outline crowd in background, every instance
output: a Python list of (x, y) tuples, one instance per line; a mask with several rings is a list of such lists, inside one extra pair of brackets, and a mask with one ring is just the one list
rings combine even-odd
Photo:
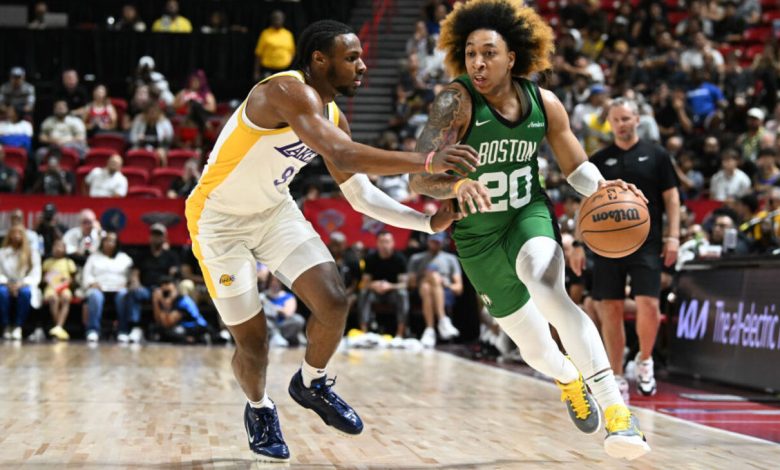
[[(569, 112), (572, 129), (589, 155), (612, 141), (606, 110), (610, 100), (623, 95), (640, 104), (640, 137), (657, 142), (672, 155), (684, 201), (711, 200), (723, 202), (712, 214), (695, 214), (683, 205), (679, 267), (694, 259), (720, 256), (777, 253), (780, 246), (780, 107), (777, 97), (780, 62), (775, 23), (780, 16), (778, 5), (755, 1), (626, 1), (572, 0), (556, 2), (530, 2), (549, 22), (558, 36), (552, 70), (534, 79), (554, 91)], [(156, 68), (153, 56), (143, 56), (128, 77), (128, 90), (109, 90), (97, 80), (88, 91), (78, 70), (64, 69), (50, 116), (40, 123), (32, 122), (37, 90), (21, 67), (13, 67), (0, 90), (0, 191), (57, 195), (185, 197), (195, 185), (208, 152), (239, 97), (214, 97), (204, 71), (196, 70), (177, 88)], [(50, 335), (65, 340), (68, 311), (81, 307), (84, 318), (76, 321), (91, 341), (110, 335), (125, 343), (147, 337), (202, 341), (205, 334), (218, 339), (219, 324), (208, 301), (205, 284), (189, 247), (169, 247), (164, 226), (152, 225), (149, 248), (124, 252), (113, 233), (103, 232), (91, 211), (82, 212), (79, 226), (68, 230), (57, 221), (56, 209), (49, 204), (31, 230), (13, 222), (0, 250), (0, 318), (8, 338), (22, 337), (21, 328), (47, 324), (43, 319), (27, 320), (32, 307), (51, 311)], [(460, 334), (448, 317), (464, 288), (459, 266), (446, 256), (450, 247), (446, 237), (414, 233), (408, 247), (395, 247), (391, 235), (380, 233), (376, 251), (368, 252), (339, 234), (332, 234), (329, 244), (354, 303), (353, 326), (362, 331), (376, 330), (382, 308), (394, 313), (396, 343), (410, 334), (411, 312), (419, 312), (423, 320), (414, 333), (427, 347)], [(413, 150), (435, 96), (452, 78), (444, 73), (443, 52), (436, 49), (439, 21), (452, 9), (452, 1), (427, 1), (408, 41), (390, 122), (375, 144), (383, 148)], [(258, 281), (275, 345), (304, 344), (305, 308), (260, 266)], [(294, 35), (284, 27), (284, 14), (274, 11), (256, 43), (255, 80), (289, 67), (295, 51)], [(566, 249), (571, 244), (580, 198), (566, 183), (549, 148), (540, 148), (540, 170), (549, 197), (564, 207), (560, 224)], [(170, 0), (160, 19), (148, 24), (140, 20), (130, 3), (110, 26), (119, 30), (188, 33), (194, 28)], [(416, 200), (405, 175), (374, 178), (376, 185), (399, 201)], [(326, 185), (301, 180), (293, 189), (299, 201), (319, 197)], [(587, 280), (569, 274), (570, 295), (586, 304)], [(217, 13), (200, 31), (207, 33), (229, 30)], [(45, 27), (45, 3), (39, 1), (30, 28)], [(111, 310), (114, 324), (103, 321), (102, 311)], [(665, 283), (669, 287), (674, 271), (669, 270)]]

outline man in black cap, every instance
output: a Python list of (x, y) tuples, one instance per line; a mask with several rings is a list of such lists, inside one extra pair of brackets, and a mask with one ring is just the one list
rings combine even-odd
[(36, 227), (36, 232), (42, 237), (44, 245), (44, 251), (43, 258), (50, 257), (53, 242), (58, 239), (62, 238), (68, 228), (57, 220), (57, 209), (54, 203), (47, 203), (44, 207), (39, 221)]
[(154, 292), (162, 284), (162, 280), (167, 277), (178, 278), (180, 270), (180, 260), (178, 254), (170, 249), (167, 239), (167, 229), (163, 223), (155, 223), (150, 226), (149, 246), (140, 252), (134, 259), (133, 269), (131, 273), (130, 285), (128, 293), (130, 318), (128, 324), (132, 329), (129, 333), (121, 330), (118, 340), (125, 342), (129, 341), (140, 342), (143, 337), (143, 333), (139, 325), (141, 318), (141, 305), (151, 299)]

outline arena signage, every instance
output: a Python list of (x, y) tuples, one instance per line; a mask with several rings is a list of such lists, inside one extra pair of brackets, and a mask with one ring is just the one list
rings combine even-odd
[(780, 360), (780, 297), (777, 290), (777, 280), (780, 276), (780, 267), (755, 267), (742, 267), (716, 268), (708, 270), (688, 270), (681, 273), (678, 289), (678, 299), (671, 316), (671, 348), (669, 362), (671, 370), (696, 376), (753, 388), (780, 390), (780, 375), (776, 366)]

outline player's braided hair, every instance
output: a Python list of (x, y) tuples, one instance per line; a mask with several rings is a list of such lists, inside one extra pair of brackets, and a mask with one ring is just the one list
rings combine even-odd
[(492, 30), (498, 32), (506, 42), (509, 50), (515, 52), (516, 57), (512, 72), (513, 76), (525, 76), (551, 68), (550, 56), (554, 48), (554, 35), (552, 30), (542, 17), (531, 8), (524, 5), (522, 0), (472, 0), (465, 3), (456, 4), (455, 9), (442, 21), (438, 46), (446, 52), (445, 65), (449, 74), (453, 77), (466, 73), (465, 60), (466, 39), (474, 31), (480, 29)]
[(335, 39), (338, 35), (355, 33), (350, 27), (340, 22), (332, 20), (320, 20), (309, 25), (300, 35), (296, 48), (296, 56), (294, 62), (294, 68), (301, 70), (308, 70), (311, 63), (313, 52), (318, 50), (327, 54), (331, 53)]

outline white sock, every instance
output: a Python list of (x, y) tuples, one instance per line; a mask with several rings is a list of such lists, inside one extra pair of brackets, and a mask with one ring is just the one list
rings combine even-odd
[(586, 379), (586, 382), (599, 405), (605, 410), (610, 406), (617, 404), (625, 405), (621, 395), (614, 375), (612, 369), (605, 369)]
[(533, 301), (529, 300), (521, 309), (505, 317), (496, 319), (501, 328), (517, 345), (524, 360), (529, 365), (540, 372), (553, 378), (562, 383), (567, 383), (577, 380), (579, 372), (572, 362), (561, 353), (551, 335), (549, 325), (537, 308)]
[(319, 369), (310, 365), (304, 360), (302, 363), (301, 370), (303, 383), (306, 388), (311, 387), (311, 381), (324, 377), (326, 373), (325, 369)]
[(260, 401), (254, 402), (250, 400), (247, 400), (251, 407), (255, 409), (264, 408), (274, 408), (275, 406), (265, 392), (263, 396)]

